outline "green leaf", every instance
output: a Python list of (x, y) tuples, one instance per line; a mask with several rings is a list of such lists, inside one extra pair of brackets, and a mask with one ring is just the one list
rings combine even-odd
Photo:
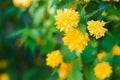
[(41, 45), (40, 47), (41, 51), (41, 55), (46, 54), (51, 51), (54, 50), (56, 42), (55, 38), (51, 37), (47, 37), (46, 40), (46, 41), (45, 45)]
[(23, 79), (21, 80), (31, 80), (32, 77), (35, 76), (38, 70), (37, 68), (32, 68), (34, 69), (31, 69), (25, 72), (23, 76)]
[(62, 1), (58, 3), (57, 8), (58, 9), (62, 9), (68, 7), (68, 5), (69, 5), (73, 2), (75, 1), (73, 0), (60, 0)]
[(81, 72), (82, 68), (82, 64), (80, 58), (78, 58), (74, 61), (73, 66), (73, 67), (68, 76), (68, 80), (83, 80), (83, 74)]
[(87, 26), (85, 24), (81, 23), (77, 24), (80, 26), (78, 27), (83, 34), (85, 34), (87, 29)]
[(87, 19), (98, 13), (100, 10), (105, 9), (103, 8), (105, 7), (101, 8), (90, 13), (86, 15), (86, 17)]
[(38, 33), (37, 29), (32, 29), (31, 31), (30, 29), (30, 34), (29, 35), (32, 39), (37, 40), (39, 37), (39, 31)]
[(21, 39), (21, 44), (22, 44), (26, 41), (29, 36), (30, 31), (26, 26), (26, 28), (23, 33)]
[(53, 6), (58, 4), (60, 0), (52, 0), (50, 7), (50, 8), (53, 7)]
[(97, 48), (90, 45), (88, 45), (85, 50), (81, 53), (81, 57), (83, 64), (89, 64), (93, 62), (94, 60), (97, 49)]
[(83, 76), (81, 72), (79, 71), (71, 71), (68, 76), (68, 79), (66, 80), (83, 80), (82, 76)]
[(84, 22), (84, 24), (87, 20), (86, 15), (85, 17), (86, 13), (84, 8), (82, 8), (80, 16), (81, 22)]
[(94, 66), (92, 65), (93, 66), (87, 65), (89, 66), (84, 66), (83, 72), (86, 79), (87, 80), (100, 80), (98, 79), (97, 79), (95, 75), (94, 74), (94, 70), (93, 72)]
[(45, 12), (45, 7), (44, 6), (39, 8), (38, 8), (34, 14), (33, 24), (34, 23), (37, 27), (41, 22)]
[(62, 46), (61, 52), (62, 52), (64, 62), (71, 63), (69, 62), (73, 62), (76, 58), (75, 51), (70, 52), (70, 51), (67, 46)]
[(19, 35), (23, 33), (24, 31), (24, 29), (20, 29), (20, 30), (14, 32), (7, 37), (10, 38), (11, 38)]

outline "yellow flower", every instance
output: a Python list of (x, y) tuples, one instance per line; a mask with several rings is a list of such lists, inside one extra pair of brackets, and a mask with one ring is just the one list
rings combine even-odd
[(86, 2), (90, 2), (90, 0), (83, 0)]
[(64, 44), (68, 46), (71, 51), (75, 50), (80, 51), (84, 50), (85, 48), (88, 44), (89, 38), (87, 32), (84, 36), (79, 30), (76, 30), (66, 33), (62, 40), (63, 40)]
[(56, 20), (56, 23), (55, 24), (57, 25), (57, 29), (59, 29), (61, 31), (67, 32), (75, 30), (73, 29), (76, 28), (78, 25), (79, 20), (79, 16), (78, 12), (74, 11), (76, 10), (70, 9), (65, 9), (63, 10), (57, 10), (57, 15), (55, 16)]
[(67, 78), (69, 72), (71, 71), (72, 67), (72, 63), (65, 63), (63, 61), (60, 67), (58, 72), (60, 80), (63, 80)]
[(9, 75), (6, 73), (2, 74), (0, 74), (0, 80), (10, 80)]
[(111, 75), (112, 71), (112, 68), (108, 62), (104, 62), (97, 64), (94, 69), (95, 76), (100, 79), (103, 80)]
[(24, 7), (29, 7), (31, 5), (32, 1), (30, 0), (23, 0), (22, 4), (23, 4)]
[(120, 56), (120, 47), (117, 45), (115, 45), (112, 50), (112, 54), (115, 55)]
[(106, 16), (107, 14), (106, 10), (105, 12), (104, 10), (102, 13), (102, 16)]
[(57, 51), (52, 51), (51, 53), (47, 54), (46, 62), (46, 66), (47, 65), (53, 68), (58, 66), (62, 61), (63, 58), (59, 50), (55, 50)]
[(97, 58), (98, 60), (102, 60), (107, 54), (104, 50), (103, 52), (101, 52), (97, 54)]
[(93, 35), (93, 36), (97, 38), (95, 39), (101, 38), (103, 35), (104, 37), (104, 35), (107, 30), (108, 29), (102, 27), (106, 24), (105, 23), (104, 21), (96, 21), (92, 20), (88, 22), (88, 29), (91, 36)]

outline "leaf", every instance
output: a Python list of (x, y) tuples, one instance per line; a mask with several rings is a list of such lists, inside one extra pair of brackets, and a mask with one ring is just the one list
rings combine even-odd
[(58, 4), (60, 0), (52, 0), (50, 7), (50, 8), (53, 7), (53, 6)]
[(68, 76), (68, 80), (83, 80), (83, 74), (81, 72), (82, 68), (82, 64), (80, 59), (78, 57), (78, 60), (77, 58), (73, 64), (73, 68), (69, 74)]
[(83, 80), (82, 75), (83, 74), (79, 71), (74, 71), (76, 72), (72, 71), (71, 71), (68, 76), (68, 79), (66, 80)]
[(28, 28), (26, 26), (26, 28), (23, 33), (21, 39), (21, 44), (22, 44), (26, 41), (29, 36), (29, 32), (30, 32)]
[(83, 64), (91, 64), (94, 60), (97, 49), (97, 48), (90, 45), (88, 45), (85, 50), (81, 53), (81, 57)]
[(93, 69), (94, 69), (93, 64), (92, 66), (88, 65), (89, 66), (84, 66), (83, 72), (85, 77), (86, 77), (86, 80), (100, 80), (95, 77)]
[(114, 56), (113, 61), (113, 66), (115, 67), (119, 67), (120, 65), (120, 57), (118, 56)]
[(73, 0), (60, 0), (62, 1), (58, 3), (57, 8), (58, 9), (62, 9), (68, 7), (68, 5), (69, 5), (73, 2), (75, 1)]
[(103, 8), (105, 7), (101, 8), (92, 12), (87, 15), (86, 16), (87, 19), (98, 13), (100, 10), (105, 9)]
[(67, 46), (62, 46), (61, 53), (62, 53), (64, 62), (68, 62), (67, 63), (73, 62), (76, 58), (75, 51), (70, 52), (70, 51)]
[(47, 54), (49, 52), (53, 50), (54, 50), (56, 42), (55, 38), (51, 37), (48, 37), (44, 40), (46, 40), (45, 45), (41, 45), (40, 47), (41, 51), (41, 55)]
[(32, 77), (35, 76), (38, 70), (37, 68), (32, 68), (34, 69), (31, 69), (25, 72), (23, 76), (23, 79), (21, 80), (31, 80)]
[(45, 7), (44, 6), (39, 8), (38, 8), (36, 12), (35, 11), (34, 16), (33, 22), (37, 27), (41, 22), (45, 12)]
[(24, 29), (20, 29), (20, 30), (14, 32), (7, 37), (10, 38), (11, 38), (19, 35), (23, 33), (24, 31)]
[(78, 25), (81, 32), (84, 34), (86, 33), (87, 27), (85, 24), (81, 23), (78, 24)]
[(86, 22), (87, 20), (86, 16), (85, 15), (86, 13), (84, 8), (82, 8), (80, 16), (81, 22)]
[(30, 29), (30, 34), (29, 35), (32, 39), (37, 40), (39, 37), (39, 31), (38, 33), (37, 29), (32, 29), (31, 31)]

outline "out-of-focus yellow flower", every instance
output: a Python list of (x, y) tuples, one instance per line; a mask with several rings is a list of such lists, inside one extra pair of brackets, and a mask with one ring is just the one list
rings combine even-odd
[(0, 74), (0, 80), (10, 80), (10, 78), (8, 74), (6, 73), (2, 73), (4, 74)]
[(13, 0), (14, 7), (15, 6), (20, 8), (23, 7), (29, 7), (31, 5), (32, 1), (30, 0)]
[(7, 66), (7, 61), (5, 60), (0, 60), (0, 68), (6, 68)]
[(120, 47), (117, 45), (115, 45), (112, 50), (112, 54), (115, 55), (120, 56)]
[(104, 51), (101, 52), (97, 54), (97, 59), (100, 60), (102, 60), (105, 56), (106, 58), (107, 53)]
[(76, 0), (77, 3), (79, 0)]
[(96, 21), (92, 20), (87, 23), (88, 25), (88, 29), (91, 36), (93, 35), (93, 36), (97, 38), (95, 39), (101, 38), (103, 35), (104, 37), (104, 35), (107, 30), (108, 29), (102, 27), (106, 24), (105, 23), (104, 21), (98, 21), (100, 20)]
[(102, 16), (106, 16), (107, 14), (106, 10), (105, 12), (104, 10), (102, 13)]
[(103, 80), (111, 75), (112, 71), (112, 68), (108, 62), (104, 62), (97, 64), (94, 69), (95, 76), (100, 79)]
[(46, 62), (46, 66), (47, 65), (53, 68), (58, 66), (62, 61), (63, 57), (60, 52), (61, 51), (57, 50), (55, 51), (50, 52), (52, 53), (47, 54)]
[(70, 9), (65, 9), (63, 10), (57, 10), (57, 15), (55, 16), (56, 20), (56, 23), (55, 24), (57, 25), (57, 29), (59, 29), (61, 31), (67, 32), (75, 30), (73, 29), (76, 28), (78, 25), (79, 20), (79, 16), (78, 12), (74, 11), (76, 10)]
[(83, 0), (88, 3), (89, 2), (91, 1), (89, 0)]
[(89, 38), (87, 33), (86, 32), (84, 36), (79, 30), (76, 30), (66, 33), (62, 40), (63, 40), (64, 44), (68, 46), (70, 50), (71, 51), (75, 50), (80, 51), (84, 50), (85, 48), (88, 44)]
[(30, 0), (23, 0), (22, 5), (25, 7), (29, 7), (31, 5), (32, 1)]
[(59, 70), (58, 75), (59, 73), (59, 80), (65, 80), (67, 77), (69, 72), (71, 71), (72, 67), (72, 63), (66, 63), (62, 62), (62, 63)]

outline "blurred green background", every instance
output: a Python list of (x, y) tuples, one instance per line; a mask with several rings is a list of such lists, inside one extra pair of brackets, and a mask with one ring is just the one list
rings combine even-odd
[[(94, 68), (93, 67), (97, 62), (96, 57), (97, 53), (104, 50), (105, 51), (109, 54), (111, 54), (113, 46), (117, 44), (118, 45), (120, 45), (120, 2), (104, 2), (101, 0), (91, 0), (89, 3), (84, 0), (80, 0), (76, 2), (78, 0), (32, 0), (31, 5), (27, 7), (22, 6), (18, 7), (13, 4), (13, 0), (0, 0), (0, 76), (0, 80), (57, 80), (58, 78), (56, 71), (58, 69), (53, 69), (45, 65), (46, 61), (45, 62), (46, 54), (54, 50), (59, 49), (63, 52), (64, 60), (67, 62), (71, 62), (75, 60), (76, 56), (67, 49), (66, 50), (66, 46), (63, 45), (63, 43), (61, 39), (63, 35), (63, 33), (56, 29), (55, 20), (56, 10), (58, 9), (62, 9), (70, 7), (73, 8), (77, 7), (77, 12), (78, 10), (81, 15), (81, 11), (84, 6), (85, 8), (86, 14), (82, 16), (91, 16), (87, 19), (90, 20), (103, 20), (107, 23), (105, 27), (107, 28), (109, 32), (103, 38), (96, 40), (92, 37), (87, 47), (83, 52), (81, 55), (83, 65), (82, 76), (83, 78), (79, 80), (97, 80), (93, 74), (94, 73), (90, 70)], [(120, 57), (118, 56), (111, 57), (111, 55), (110, 55), (103, 61), (108, 61), (112, 64), (113, 68), (113, 72), (111, 78), (107, 80), (120, 80)], [(102, 13), (105, 9), (107, 15), (103, 17)], [(88, 78), (85, 76), (89, 74)], [(73, 79), (66, 79), (69, 80), (75, 80)], [(5, 77), (2, 79), (1, 77)], [(77, 80), (79, 79), (74, 79)]]

